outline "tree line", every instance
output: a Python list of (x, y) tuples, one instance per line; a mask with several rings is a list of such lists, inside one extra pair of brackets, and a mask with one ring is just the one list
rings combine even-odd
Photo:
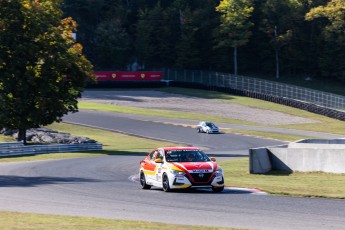
[(253, 73), (279, 76), (284, 74), (288, 75), (320, 77), (330, 79), (345, 80), (345, 0), (182, 0), (64, 0), (62, 7), (65, 16), (71, 16), (78, 24), (77, 41), (84, 46), (84, 52), (88, 59), (93, 63), (96, 70), (121, 70), (128, 69), (128, 65), (135, 62), (143, 69), (147, 69), (167, 67), (221, 71), (245, 74)]

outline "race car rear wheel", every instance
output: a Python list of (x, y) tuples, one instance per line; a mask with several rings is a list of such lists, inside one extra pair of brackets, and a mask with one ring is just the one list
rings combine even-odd
[(166, 192), (170, 192), (171, 190), (170, 188), (168, 176), (165, 174), (164, 173), (162, 184), (163, 190)]
[(213, 192), (222, 192), (224, 190), (224, 186), (220, 187), (212, 187)]
[(145, 175), (142, 171), (140, 174), (140, 183), (142, 187), (142, 189), (150, 189), (151, 187), (151, 185), (146, 184), (146, 180)]

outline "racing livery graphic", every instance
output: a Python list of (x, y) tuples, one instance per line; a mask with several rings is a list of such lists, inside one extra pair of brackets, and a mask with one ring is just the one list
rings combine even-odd
[(224, 188), (224, 176), (222, 170), (215, 161), (215, 157), (210, 159), (203, 151), (196, 147), (165, 147), (152, 150), (140, 163), (140, 168), (139, 172), (140, 182), (143, 189), (149, 189), (153, 186), (161, 188), (168, 193), (172, 189), (203, 188), (210, 188), (215, 192), (221, 192)]

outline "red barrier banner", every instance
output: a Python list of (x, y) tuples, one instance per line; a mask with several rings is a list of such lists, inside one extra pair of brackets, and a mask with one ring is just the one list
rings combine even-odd
[(101, 71), (97, 72), (94, 72), (97, 81), (158, 81), (162, 80), (163, 75), (163, 71), (139, 71), (135, 72), (131, 71), (126, 72), (108, 71)]

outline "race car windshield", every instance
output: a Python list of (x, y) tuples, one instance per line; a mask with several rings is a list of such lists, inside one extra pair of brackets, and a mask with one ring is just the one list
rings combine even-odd
[(210, 161), (210, 160), (207, 155), (203, 152), (199, 150), (170, 150), (165, 152), (167, 162), (206, 162)]
[(215, 125), (213, 123), (209, 122), (208, 123), (207, 121), (206, 126), (215, 127)]

